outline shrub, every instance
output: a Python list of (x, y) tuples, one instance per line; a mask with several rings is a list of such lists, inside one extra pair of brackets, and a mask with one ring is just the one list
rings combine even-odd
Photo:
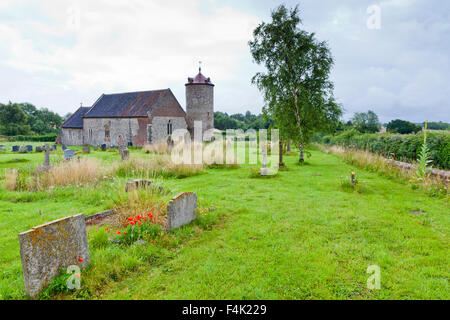
[[(422, 132), (415, 134), (404, 135), (387, 133), (385, 134), (359, 134), (356, 130), (352, 129), (341, 133), (335, 136), (317, 136), (316, 140), (321, 143), (327, 145), (337, 145), (362, 150), (367, 150), (385, 157), (403, 161), (417, 161), (422, 148), (424, 137)], [(430, 156), (433, 167), (441, 168), (446, 170), (450, 169), (450, 133), (446, 132), (428, 132), (427, 142), (430, 150)]]

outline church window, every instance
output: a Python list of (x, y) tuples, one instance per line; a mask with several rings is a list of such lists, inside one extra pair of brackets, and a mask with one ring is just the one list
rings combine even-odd
[(172, 124), (170, 119), (167, 125), (167, 134), (170, 135), (172, 134)]

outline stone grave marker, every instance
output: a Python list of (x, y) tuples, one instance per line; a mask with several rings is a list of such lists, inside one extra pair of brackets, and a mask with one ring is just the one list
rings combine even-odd
[(19, 146), (12, 146), (12, 152), (18, 152), (19, 150)]
[(62, 149), (64, 152), (67, 148), (67, 146), (66, 145), (62, 145)]
[(4, 151), (4, 145), (0, 145), (0, 151)]
[(32, 152), (33, 150), (33, 146), (31, 145), (27, 145), (26, 147), (28, 152)]
[(85, 153), (90, 153), (90, 146), (83, 146), (82, 152)]
[(263, 166), (260, 170), (260, 175), (266, 176), (264, 175), (269, 175), (269, 172), (267, 168), (267, 154), (265, 151), (263, 154), (262, 166)]
[(95, 146), (94, 147), (94, 151), (98, 151), (99, 147), (97, 145)]
[(56, 152), (57, 148), (57, 145), (56, 144), (52, 146), (53, 150), (55, 150)]
[(23, 232), (18, 235), (20, 247), (20, 252), (26, 293), (31, 297), (35, 297), (52, 279), (58, 275), (59, 269), (75, 265), (83, 268), (88, 266), (90, 262), (89, 251), (86, 230), (85, 218), (83, 214), (80, 214), (59, 219), (39, 226), (33, 227), (30, 231)]
[(130, 159), (129, 158), (130, 153), (128, 149), (126, 149), (121, 152), (121, 157), (122, 161), (126, 161)]
[(27, 153), (28, 152), (27, 147), (24, 146), (20, 146), (18, 152), (21, 153)]
[(64, 160), (69, 160), (73, 159), (73, 158), (75, 155), (75, 151), (71, 149), (66, 149), (64, 152)]
[(197, 218), (197, 212), (196, 214), (197, 204), (197, 198), (196, 193), (188, 192), (181, 193), (171, 200), (169, 202), (167, 206), (167, 229), (170, 230), (180, 227), (189, 223)]
[(137, 179), (132, 181), (127, 182), (125, 187), (125, 191), (128, 192), (135, 189), (150, 187), (152, 185), (152, 181), (150, 180)]
[(43, 151), (43, 147), (41, 146), (36, 146), (35, 148), (35, 152), (42, 152)]
[(101, 146), (101, 150), (104, 151), (106, 151), (106, 144), (102, 144)]

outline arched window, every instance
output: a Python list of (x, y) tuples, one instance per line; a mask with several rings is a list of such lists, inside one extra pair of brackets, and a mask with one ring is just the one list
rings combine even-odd
[(170, 135), (172, 134), (172, 125), (171, 120), (169, 120), (167, 126), (167, 134)]

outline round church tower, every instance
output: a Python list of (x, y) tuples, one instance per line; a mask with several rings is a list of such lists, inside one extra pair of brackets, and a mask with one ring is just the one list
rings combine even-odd
[[(194, 121), (202, 121), (202, 134), (207, 130), (214, 128), (214, 84), (212, 84), (210, 78), (206, 78), (201, 72), (201, 68), (199, 68), (199, 73), (193, 78), (188, 78), (188, 83), (186, 83), (186, 103), (187, 125), (192, 137), (194, 129)], [(211, 140), (212, 137), (204, 137), (204, 140)]]

